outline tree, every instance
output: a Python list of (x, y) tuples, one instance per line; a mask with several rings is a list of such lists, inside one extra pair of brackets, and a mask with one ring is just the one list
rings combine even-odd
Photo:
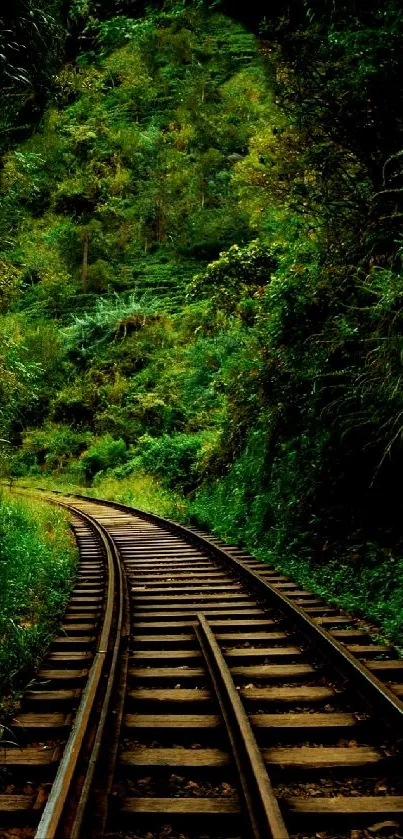
[(51, 83), (51, 77), (62, 55), (65, 37), (62, 21), (62, 3), (58, 0), (44, 0), (39, 7), (33, 0), (16, 0), (15, 3), (2, 5), (0, 12), (0, 100), (1, 106), (0, 129), (0, 152), (4, 150), (12, 141), (30, 130), (33, 122), (41, 112)]

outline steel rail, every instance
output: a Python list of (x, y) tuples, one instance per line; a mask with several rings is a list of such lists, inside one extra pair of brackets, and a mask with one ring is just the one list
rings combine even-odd
[[(82, 813), (82, 818), (77, 827), (81, 828), (83, 821), (86, 825), (86, 837), (103, 837), (109, 812), (109, 798), (114, 780), (116, 763), (126, 695), (129, 659), (130, 619), (129, 593), (126, 576), (123, 572), (122, 565), (119, 558), (118, 563), (118, 575), (120, 596), (119, 601), (118, 630), (114, 647), (112, 667), (110, 671), (108, 684), (111, 688), (108, 705), (103, 707), (102, 716), (102, 728), (99, 724), (92, 760), (93, 765), (92, 782), (99, 764), (101, 756), (105, 758), (106, 772), (104, 770), (103, 779), (94, 793), (89, 790)], [(95, 813), (91, 813), (91, 825), (83, 818), (88, 815), (86, 809), (90, 800), (96, 802)], [(101, 741), (107, 718), (109, 722), (108, 731), (108, 747)], [(119, 554), (110, 534), (105, 530), (106, 536), (112, 542), (118, 558)], [(77, 829), (72, 834), (71, 839), (79, 839), (80, 833)], [(113, 715), (108, 716), (112, 698), (114, 698), (113, 707)]]
[[(165, 532), (164, 540), (169, 541), (169, 533), (174, 534), (219, 562), (221, 566), (236, 572), (248, 586), (250, 593), (257, 594), (262, 601), (262, 608), (270, 606), (278, 611), (309, 643), (314, 655), (344, 679), (344, 686), (349, 691), (355, 691), (398, 738), (402, 736), (403, 726), (403, 702), (384, 684), (351, 652), (290, 598), (272, 585), (258, 571), (248, 567), (248, 560), (236, 557), (231, 550), (216, 544), (203, 534), (176, 522), (130, 506), (82, 495), (58, 493), (61, 504), (81, 514), (80, 501), (89, 503), (89, 513), (97, 519), (96, 509), (97, 505), (124, 513), (154, 524)], [(196, 606), (186, 615), (194, 621), (197, 614), (199, 618), (195, 631), (209, 671), (225, 724), (237, 767), (249, 822), (251, 839), (286, 839), (288, 835), (280, 811), (272, 808), (271, 785), (260, 754), (260, 767), (256, 760), (253, 746), (256, 742), (240, 698), (235, 690), (237, 699), (232, 702), (234, 685), (231, 674), (226, 678), (228, 668), (209, 624), (199, 613), (200, 607)], [(99, 516), (105, 515), (105, 531), (107, 534), (109, 515), (103, 511)], [(260, 779), (265, 777), (269, 786), (259, 787)], [(37, 839), (49, 839), (48, 834), (40, 838), (37, 833)], [(91, 831), (81, 836), (93, 836)], [(155, 604), (162, 599), (159, 595)], [(276, 823), (277, 814), (281, 821)], [(52, 500), (49, 493), (46, 500)], [(78, 506), (74, 508), (74, 498)], [(250, 744), (250, 750), (244, 743)]]
[(106, 597), (106, 607), (98, 646), (80, 702), (72, 729), (56, 774), (51, 790), (35, 835), (35, 839), (53, 839), (63, 833), (61, 827), (68, 798), (71, 792), (79, 758), (81, 756), (91, 717), (94, 710), (102, 677), (105, 671), (111, 643), (111, 634), (113, 630), (116, 594), (119, 599), (119, 609), (118, 620), (115, 626), (115, 635), (107, 687), (96, 729), (96, 733), (90, 756), (76, 806), (74, 820), (69, 830), (68, 836), (75, 839), (79, 836), (89, 796), (100, 747), (113, 685), (113, 679), (116, 669), (119, 651), (120, 635), (123, 617), (122, 593), (119, 579), (116, 587), (116, 571), (120, 566), (117, 551), (112, 540), (100, 525), (91, 517), (71, 505), (49, 497), (51, 501), (70, 510), (89, 525), (99, 536), (105, 549), (107, 561), (108, 581)]
[(71, 496), (126, 512), (183, 536), (185, 540), (203, 549), (222, 561), (228, 566), (237, 570), (244, 579), (253, 585), (253, 588), (273, 605), (283, 611), (310, 644), (314, 645), (315, 649), (325, 663), (330, 661), (341, 677), (353, 684), (362, 699), (376, 709), (382, 719), (389, 727), (393, 726), (400, 735), (403, 731), (403, 702), (342, 644), (325, 629), (317, 623), (301, 608), (273, 587), (256, 572), (246, 567), (241, 561), (190, 528), (176, 522), (131, 506), (92, 497), (69, 493)]
[[(128, 603), (128, 594), (117, 548), (109, 533), (96, 520), (92, 519), (106, 540), (113, 556), (115, 569), (117, 576), (117, 601), (118, 611), (111, 663), (108, 672), (108, 680), (100, 715), (88, 765), (73, 823), (69, 829), (69, 839), (79, 839), (92, 789), (95, 774), (103, 744), (103, 737), (116, 678), (123, 635), (127, 636), (129, 628)], [(116, 751), (112, 760), (108, 761), (107, 783), (102, 793), (102, 807), (100, 808), (99, 795), (97, 802), (97, 811), (101, 810), (101, 827), (96, 832), (103, 836), (107, 813), (107, 801), (112, 783)], [(115, 717), (114, 715), (115, 725), (119, 732), (123, 714), (123, 700), (118, 707), (114, 707)], [(123, 679), (125, 682), (126, 677), (128, 660), (125, 654)], [(77, 514), (78, 510), (70, 505), (63, 505)], [(99, 819), (99, 812), (97, 812), (97, 822)]]
[(289, 839), (289, 835), (282, 817), (278, 803), (273, 791), (262, 756), (254, 735), (248, 718), (233, 681), (230, 671), (205, 615), (200, 613), (194, 626), (196, 635), (200, 644), (221, 710), (236, 765), (245, 803), (253, 839)]

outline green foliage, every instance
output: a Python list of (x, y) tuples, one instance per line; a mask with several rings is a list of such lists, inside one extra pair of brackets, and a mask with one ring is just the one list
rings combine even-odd
[[(382, 264), (393, 255), (401, 210), (401, 168), (399, 164), (403, 139), (401, 113), (403, 94), (402, 55), (399, 46), (403, 29), (403, 20), (399, 3), (394, 0), (367, 3), (362, 0), (352, 3), (290, 3), (288, 15), (284, 15), (277, 3), (273, 5), (265, 20), (265, 37), (275, 39), (277, 47), (272, 54), (276, 63), (276, 94), (293, 121), (306, 136), (303, 152), (321, 174), (325, 191), (331, 193), (333, 208), (330, 220), (333, 224), (334, 207), (345, 216), (349, 206), (354, 214), (355, 245), (366, 245), (364, 252)], [(342, 193), (333, 177), (342, 169), (343, 182)], [(354, 194), (354, 189), (362, 190), (364, 179), (367, 183), (363, 198)], [(346, 177), (352, 162), (353, 179)], [(343, 167), (334, 163), (337, 157), (344, 161)], [(358, 204), (361, 211), (357, 217), (356, 211)], [(358, 161), (361, 173), (356, 170)]]
[(220, 308), (229, 313), (239, 310), (239, 306), (245, 307), (247, 299), (263, 291), (277, 265), (276, 252), (275, 246), (262, 244), (257, 239), (244, 248), (234, 245), (226, 252), (221, 253), (218, 260), (208, 265), (205, 273), (194, 277), (188, 289), (189, 298), (208, 298), (212, 303), (216, 303)]
[[(65, 319), (72, 312), (89, 308), (98, 295), (135, 288), (170, 298), (193, 273), (225, 247), (250, 239), (249, 218), (231, 189), (232, 169), (245, 150), (255, 127), (269, 111), (265, 101), (265, 82), (254, 37), (220, 15), (210, 15), (195, 7), (175, 7), (135, 20), (121, 16), (96, 21), (87, 3), (71, 9), (72, 19), (86, 17), (94, 48), (76, 64), (65, 65), (56, 76), (54, 98), (45, 113), (39, 130), (5, 156), (0, 189), (5, 200), (0, 209), (0, 228), (5, 232), (3, 285), (7, 307), (13, 303), (32, 313)], [(148, 255), (159, 265), (154, 277), (150, 276)]]
[(184, 6), (168, 3), (146, 10), (95, 0), (73, 0), (69, 20), (81, 53), (55, 75), (53, 95), (38, 129), (5, 154), (2, 172), (0, 281), (2, 338), (0, 353), (3, 451), (15, 445), (14, 472), (58, 473), (60, 480), (79, 481), (129, 494), (145, 482), (145, 495), (168, 507), (167, 490), (185, 493), (192, 514), (205, 524), (282, 560), (299, 556), (302, 571), (318, 580), (321, 568), (335, 569), (341, 557), (346, 570), (335, 576), (346, 595), (354, 570), (350, 545), (366, 545), (361, 577), (369, 597), (386, 549), (400, 557), (400, 505), (394, 488), (403, 467), (402, 334), (402, 58), (400, 48), (403, 18), (395, 0), (325, 3), (314, 0), (270, 4), (259, 41), (239, 24), (195, 2)]
[(74, 318), (73, 323), (66, 331), (66, 338), (65, 345), (67, 352), (84, 357), (99, 352), (99, 346), (106, 343), (124, 336), (129, 332), (140, 329), (160, 316), (155, 313), (158, 309), (158, 301), (154, 300), (148, 303), (143, 300), (138, 300), (136, 294), (131, 294), (128, 298), (118, 297), (97, 300), (94, 309)]
[(109, 435), (105, 435), (94, 441), (92, 445), (84, 452), (80, 459), (80, 464), (86, 481), (91, 481), (96, 474), (109, 469), (113, 469), (119, 464), (123, 462), (127, 459), (127, 451), (125, 443), (122, 439), (114, 439)]
[(37, 503), (11, 500), (4, 495), (0, 504), (0, 588), (1, 592), (0, 613), (0, 684), (2, 692), (20, 683), (23, 676), (28, 677), (29, 670), (45, 649), (54, 631), (56, 621), (62, 614), (69, 596), (75, 572), (76, 552), (69, 535), (67, 520), (62, 512)]
[(139, 459), (144, 471), (161, 476), (166, 487), (181, 487), (185, 492), (192, 488), (197, 480), (198, 467), (204, 448), (209, 441), (209, 435), (203, 434), (175, 434), (171, 436), (165, 435), (156, 439), (149, 437), (142, 437), (139, 441)]
[(13, 426), (17, 425), (23, 412), (29, 412), (33, 407), (37, 408), (40, 395), (40, 390), (43, 368), (40, 361), (36, 360), (35, 355), (31, 356), (26, 341), (27, 336), (23, 334), (22, 324), (17, 318), (6, 316), (2, 319), (2, 333), (0, 337), (0, 435), (9, 439)]
[(44, 427), (29, 430), (22, 435), (22, 444), (13, 459), (13, 474), (24, 474), (24, 467), (34, 474), (43, 471), (59, 471), (69, 464), (72, 458), (78, 457), (91, 439), (91, 434), (84, 432), (80, 433), (68, 426), (63, 426), (48, 422)]
[[(329, 601), (343, 606), (350, 611), (373, 621), (401, 648), (403, 640), (403, 615), (402, 611), (403, 589), (403, 560), (400, 552), (395, 552), (388, 547), (381, 549), (378, 543), (360, 543), (350, 546), (349, 550), (339, 556), (329, 558), (319, 566), (311, 561), (309, 557), (297, 557), (294, 552), (276, 561), (285, 573), (292, 574), (301, 585), (309, 585), (311, 590), (320, 596), (325, 596)], [(266, 558), (270, 560), (272, 556), (265, 554)], [(323, 551), (326, 555), (326, 544)]]
[(23, 136), (25, 131), (29, 130), (40, 112), (45, 94), (50, 88), (50, 78), (60, 59), (63, 50), (64, 38), (61, 17), (61, 3), (57, 0), (45, 0), (39, 5), (31, 0), (17, 0), (12, 4), (2, 4), (0, 15), (0, 151), (1, 154), (15, 136)]

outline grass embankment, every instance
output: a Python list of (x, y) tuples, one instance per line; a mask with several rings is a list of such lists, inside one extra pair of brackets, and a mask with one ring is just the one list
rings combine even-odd
[(57, 620), (62, 614), (69, 596), (76, 567), (77, 553), (68, 525), (67, 517), (63, 511), (25, 498), (14, 499), (5, 491), (0, 498), (0, 715), (10, 709), (16, 692), (28, 678), (44, 651), (54, 631)]
[(315, 564), (310, 558), (302, 558), (295, 555), (276, 557), (273, 551), (255, 550), (256, 555), (269, 562), (318, 595), (356, 615), (375, 623), (386, 637), (399, 647), (403, 649), (403, 557), (395, 555), (377, 545), (359, 545), (360, 553), (353, 552), (330, 559), (323, 565)]

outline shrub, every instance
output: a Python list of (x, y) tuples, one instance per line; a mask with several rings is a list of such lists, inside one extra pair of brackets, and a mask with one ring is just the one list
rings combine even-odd
[(72, 457), (77, 457), (90, 440), (92, 435), (88, 432), (77, 432), (69, 426), (50, 423), (40, 429), (32, 429), (23, 434), (22, 447), (13, 460), (13, 474), (18, 475), (36, 472), (40, 469), (47, 471), (59, 470), (66, 466)]
[(188, 491), (194, 487), (197, 481), (197, 465), (203, 449), (203, 445), (209, 436), (203, 433), (193, 434), (178, 433), (171, 436), (166, 434), (159, 438), (152, 438), (148, 436), (142, 437), (139, 442), (139, 455), (144, 470), (161, 476), (164, 484), (168, 487), (181, 487), (184, 491)]
[(271, 275), (276, 268), (278, 263), (279, 245), (268, 246), (254, 240), (248, 246), (241, 248), (237, 245), (230, 247), (228, 251), (222, 252), (217, 260), (209, 264), (203, 274), (195, 275), (188, 287), (188, 295), (189, 299), (207, 298), (219, 305), (221, 309), (230, 312), (236, 311), (241, 299), (262, 289), (269, 283)]
[(111, 435), (107, 434), (97, 439), (96, 439), (92, 446), (81, 456), (80, 461), (83, 471), (84, 477), (86, 481), (91, 481), (97, 473), (114, 468), (125, 461), (127, 458), (127, 450), (125, 442), (121, 439), (114, 439)]
[(139, 299), (132, 293), (129, 297), (122, 295), (97, 300), (94, 309), (76, 317), (71, 325), (65, 332), (65, 344), (72, 357), (93, 357), (97, 353), (99, 346), (112, 339), (116, 339), (120, 333), (123, 338), (128, 330), (135, 328), (139, 329), (156, 316), (157, 301), (154, 300), (152, 304)]

